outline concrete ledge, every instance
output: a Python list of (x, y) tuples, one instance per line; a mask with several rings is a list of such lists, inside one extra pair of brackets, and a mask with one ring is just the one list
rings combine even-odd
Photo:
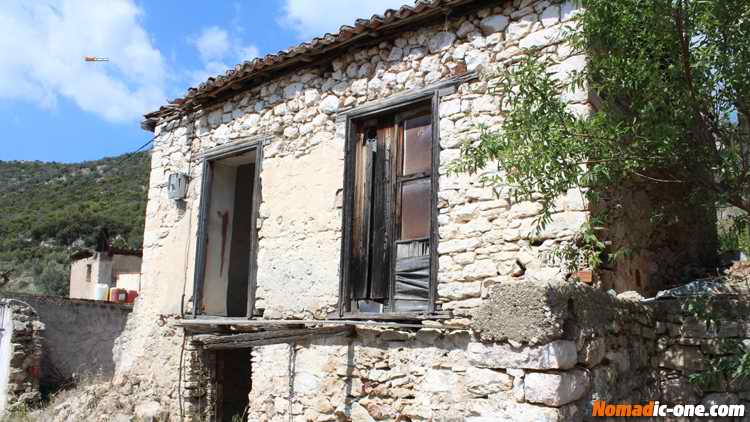
[(479, 309), (471, 327), (486, 341), (502, 342), (507, 340), (525, 344), (541, 344), (560, 339), (575, 339), (583, 331), (601, 336), (606, 334), (608, 325), (623, 320), (635, 318), (647, 326), (653, 317), (653, 311), (645, 305), (616, 298), (605, 292), (580, 283), (565, 282), (545, 284), (526, 282), (502, 283), (493, 287)]

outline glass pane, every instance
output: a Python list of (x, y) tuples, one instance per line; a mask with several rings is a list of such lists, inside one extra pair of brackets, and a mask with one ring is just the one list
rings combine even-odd
[(430, 221), (431, 193), (430, 178), (403, 183), (402, 187), (401, 210), (401, 240), (429, 237)]
[(429, 115), (406, 120), (404, 124), (403, 166), (402, 175), (408, 175), (417, 173), (430, 171), (431, 165), (432, 128), (431, 117)]

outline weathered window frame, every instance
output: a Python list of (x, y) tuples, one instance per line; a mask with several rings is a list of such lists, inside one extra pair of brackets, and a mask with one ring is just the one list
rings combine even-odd
[[(475, 79), (477, 75), (472, 72), (447, 80), (426, 88), (390, 98), (343, 112), (339, 117), (345, 119), (345, 164), (343, 186), (342, 239), (338, 309), (338, 318), (408, 319), (435, 316), (439, 310), (436, 306), (437, 292), (438, 259), (437, 247), (439, 239), (437, 219), (438, 215), (437, 196), (439, 188), (439, 175), (440, 159), (439, 105), (441, 97), (455, 92), (455, 85)], [(427, 314), (415, 313), (396, 313), (391, 310), (386, 310), (381, 314), (352, 312), (349, 298), (351, 285), (350, 275), (351, 265), (353, 206), (355, 189), (354, 170), (355, 165), (352, 145), (355, 138), (355, 121), (403, 110), (426, 102), (430, 103), (432, 122), (431, 204), (430, 213), (430, 282)]]
[(263, 147), (269, 140), (265, 137), (259, 137), (241, 138), (231, 143), (212, 148), (204, 153), (201, 162), (202, 173), (199, 211), (195, 253), (195, 261), (193, 291), (193, 305), (192, 314), (193, 318), (211, 317), (198, 312), (202, 302), (205, 277), (207, 236), (206, 232), (208, 208), (210, 204), (212, 176), (212, 163), (218, 161), (255, 150), (256, 155), (255, 162), (253, 201), (251, 221), (251, 250), (246, 318), (251, 318), (255, 311), (255, 300), (257, 285), (257, 267), (258, 235), (257, 224), (258, 212), (262, 197), (261, 175), (263, 156)]

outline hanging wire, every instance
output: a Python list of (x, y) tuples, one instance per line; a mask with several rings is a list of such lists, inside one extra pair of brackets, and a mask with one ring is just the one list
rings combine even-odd
[(153, 143), (157, 136), (154, 136), (148, 141), (142, 145), (137, 149), (131, 153), (127, 153), (127, 155), (118, 161), (114, 166), (116, 167), (120, 165), (134, 156), (139, 152), (140, 152), (150, 144)]

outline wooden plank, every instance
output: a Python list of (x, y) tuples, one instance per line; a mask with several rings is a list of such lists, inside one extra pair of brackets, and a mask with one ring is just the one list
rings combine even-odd
[[(371, 265), (371, 249), (373, 217), (372, 212), (375, 190), (374, 186), (378, 178), (374, 172), (376, 171), (377, 151), (378, 146), (375, 140), (369, 138), (371, 129), (367, 128), (364, 131), (364, 146), (358, 146), (358, 151), (363, 152), (363, 183), (361, 199), (362, 216), (361, 221), (360, 242), (357, 246), (359, 251), (357, 271), (354, 275), (351, 286), (354, 299), (364, 299), (370, 297), (370, 287), (373, 281), (369, 269)], [(356, 215), (353, 221), (358, 221)]]
[(345, 326), (343, 327), (337, 327), (336, 331), (330, 330), (327, 332), (319, 331), (311, 332), (307, 334), (299, 335), (277, 337), (246, 341), (240, 341), (228, 343), (204, 344), (202, 349), (211, 350), (242, 349), (270, 345), (288, 343), (297, 343), (323, 336), (329, 337), (342, 336), (349, 336), (354, 332), (352, 327)]
[(394, 116), (394, 138), (395, 145), (392, 146), (392, 152), (393, 158), (391, 162), (390, 174), (391, 178), (390, 195), (391, 204), (389, 225), (388, 229), (391, 235), (388, 253), (390, 265), (388, 275), (388, 291), (389, 293), (387, 310), (389, 314), (393, 313), (395, 305), (395, 265), (398, 247), (396, 243), (400, 237), (397, 233), (400, 231), (401, 213), (401, 196), (399, 178), (402, 172), (404, 132), (403, 129), (403, 117), (400, 113)]
[(390, 152), (391, 125), (381, 125), (377, 128), (377, 149), (375, 155), (374, 171), (372, 178), (373, 191), (368, 208), (372, 211), (370, 250), (369, 251), (370, 259), (369, 289), (367, 298), (382, 301), (388, 297), (389, 258), (388, 253), (390, 214)]
[(207, 160), (217, 160), (244, 153), (263, 145), (268, 138), (268, 134), (261, 134), (237, 138), (237, 139), (225, 144), (210, 148), (203, 152), (200, 157)]
[(340, 256), (339, 296), (337, 310), (339, 316), (343, 316), (343, 313), (350, 310), (350, 295), (348, 286), (351, 272), (352, 228), (352, 213), (354, 193), (354, 157), (352, 144), (356, 138), (356, 129), (354, 124), (344, 116), (340, 115), (336, 119), (344, 118), (346, 123), (345, 141), (345, 160), (344, 179), (342, 185), (344, 190), (342, 194), (343, 195), (342, 230), (342, 244)]
[(391, 312), (380, 314), (348, 313), (344, 313), (344, 318), (349, 319), (384, 321), (419, 321), (442, 320), (452, 319), (453, 317), (449, 311), (441, 311), (433, 314), (420, 313), (404, 312)]
[(431, 205), (430, 250), (430, 279), (428, 307), (428, 312), (436, 312), (436, 303), (438, 295), (437, 291), (438, 265), (439, 260), (438, 251), (439, 234), (438, 225), (438, 204), (440, 153), (440, 137), (439, 124), (440, 118), (439, 111), (440, 91), (436, 90), (433, 95), (432, 102), (432, 139), (433, 145), (432, 152)]
[(256, 152), (255, 171), (253, 183), (253, 198), (251, 222), (251, 239), (250, 264), (248, 284), (247, 310), (246, 315), (251, 318), (255, 311), (255, 303), (257, 287), (257, 279), (258, 265), (257, 261), (259, 244), (257, 224), (259, 212), (259, 208), (262, 202), (262, 189), (261, 176), (264, 153), (264, 141), (257, 144)]
[(260, 340), (276, 338), (302, 336), (312, 334), (321, 334), (338, 333), (344, 331), (349, 331), (351, 327), (345, 326), (329, 326), (324, 327), (297, 329), (281, 329), (266, 331), (260, 331), (251, 333), (231, 334), (223, 334), (197, 335), (192, 337), (193, 341), (199, 342), (205, 345), (215, 345)]
[(196, 317), (202, 304), (202, 291), (204, 282), (207, 240), (206, 233), (207, 218), (210, 201), (210, 191), (212, 174), (210, 161), (205, 159), (202, 162), (202, 173), (198, 221), (195, 260), (195, 266), (193, 278), (193, 308), (192, 315)]
[(336, 320), (243, 320), (218, 318), (214, 319), (204, 319), (185, 319), (173, 322), (177, 326), (187, 327), (198, 326), (213, 326), (217, 327), (226, 326), (230, 326), (261, 327), (273, 325), (311, 325), (315, 326), (332, 325), (371, 326), (402, 328), (423, 328), (422, 323), (396, 323), (365, 320), (350, 320), (346, 319)]

